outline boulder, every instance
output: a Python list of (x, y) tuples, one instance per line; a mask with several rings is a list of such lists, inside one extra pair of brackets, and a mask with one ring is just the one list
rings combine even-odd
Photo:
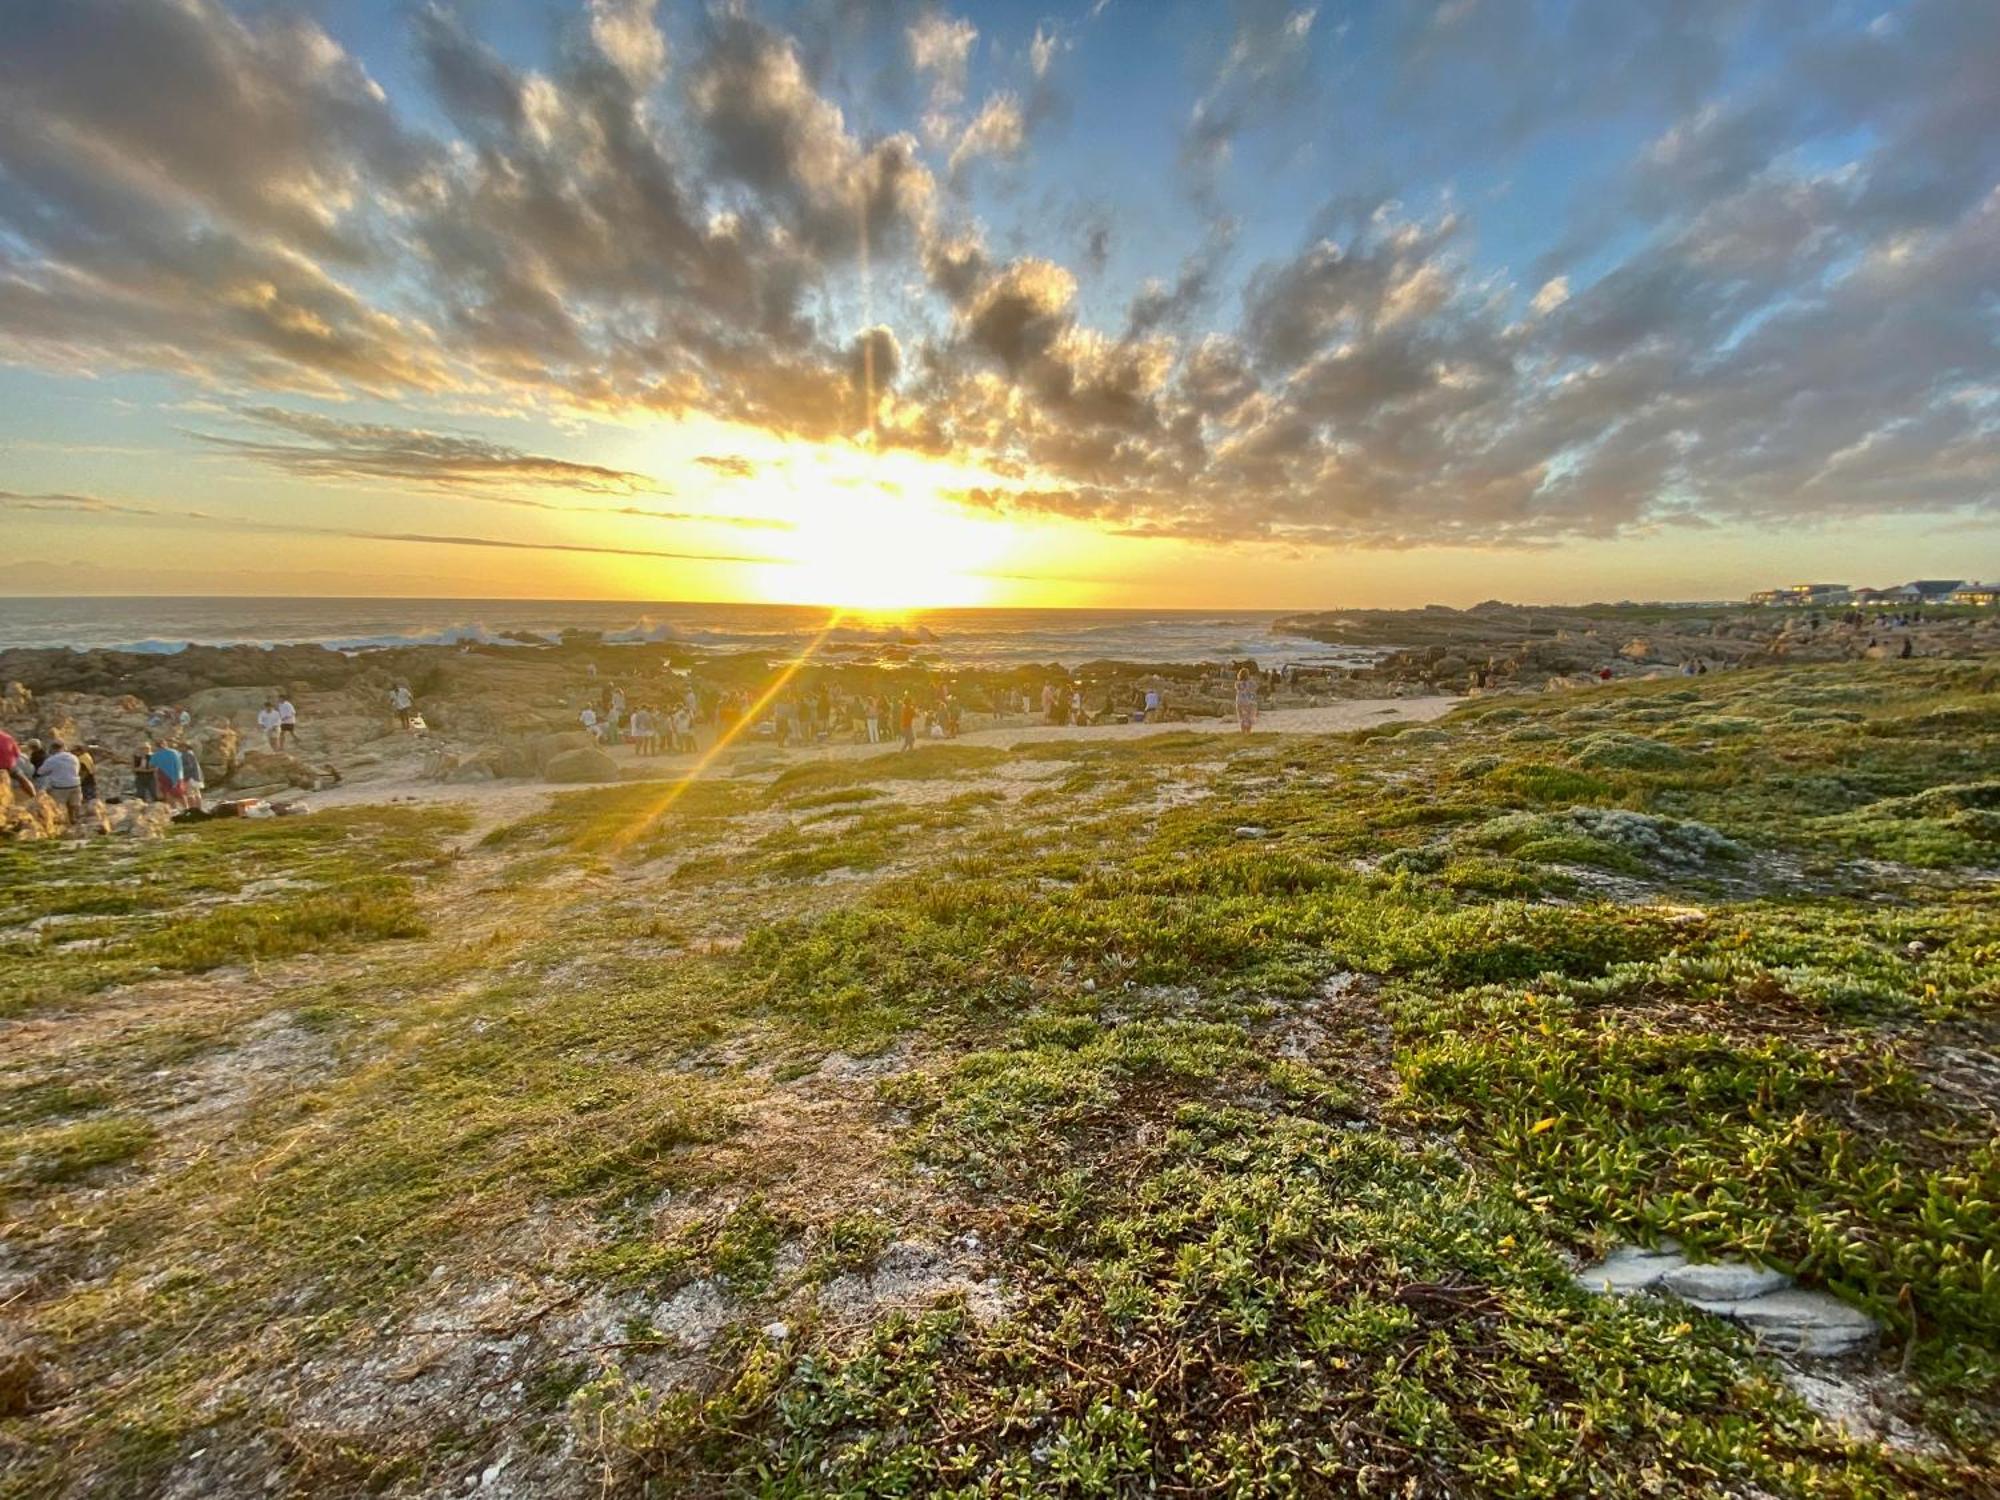
[(340, 774), (330, 768), (317, 768), (295, 754), (254, 749), (243, 756), (230, 771), (223, 784), (236, 788), (282, 785), (312, 790), (339, 783)]
[(495, 778), (528, 778), (539, 774), (540, 766), (532, 747), (518, 742), (497, 747), (491, 751), (489, 763)]
[(547, 734), (539, 737), (529, 746), (537, 773), (546, 775), (549, 765), (559, 757), (579, 749), (597, 749), (597, 742), (589, 733), (580, 730)]
[(37, 839), (57, 836), (63, 831), (64, 823), (58, 806), (46, 796), (23, 794), (10, 777), (0, 776), (0, 839)]
[(569, 784), (615, 782), (621, 778), (618, 765), (607, 753), (592, 744), (563, 751), (546, 762), (542, 770), (543, 778), (552, 782)]

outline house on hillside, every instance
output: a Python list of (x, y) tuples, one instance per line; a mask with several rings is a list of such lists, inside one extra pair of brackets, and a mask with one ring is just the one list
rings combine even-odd
[(1900, 602), (1915, 604), (1933, 604), (1945, 602), (1960, 588), (1969, 585), (1967, 580), (1915, 580), (1901, 586), (1895, 591), (1900, 597)]
[(1801, 583), (1759, 592), (1751, 596), (1750, 603), (1791, 607), (1822, 607), (1848, 603), (1851, 591), (1847, 585), (1818, 583)]
[(2000, 583), (1966, 582), (1955, 588), (1949, 595), (1949, 602), (1960, 605), (1991, 606), (2000, 605)]

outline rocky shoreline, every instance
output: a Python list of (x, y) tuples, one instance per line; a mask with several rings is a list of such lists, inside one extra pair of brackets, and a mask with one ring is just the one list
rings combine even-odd
[[(0, 652), (0, 725), (20, 740), (94, 746), (99, 756), (101, 798), (110, 810), (129, 788), (131, 755), (150, 738), (184, 739), (199, 754), (211, 792), (268, 799), (360, 779), (615, 781), (628, 774), (579, 729), (581, 709), (617, 693), (634, 708), (696, 698), (696, 752), (705, 754), (721, 734), (727, 705), (773, 700), (731, 743), (772, 744), (785, 699), (812, 703), (828, 737), (859, 735), (859, 704), (905, 696), (970, 731), (1047, 723), (1042, 708), (1049, 690), (1066, 705), (1061, 717), (1079, 726), (1127, 723), (1156, 697), (1151, 723), (1187, 723), (1231, 717), (1239, 661), (1165, 665), (1105, 660), (996, 669), (951, 669), (906, 652), (788, 662), (763, 653), (707, 653), (671, 644), (613, 644), (590, 632), (572, 632), (560, 642), (527, 649), (493, 644), (423, 645), (350, 653), (314, 646), (194, 646), (170, 655), (105, 650), (19, 649)], [(2000, 613), (1932, 610), (1919, 621), (1726, 607), (1557, 609), (1488, 603), (1466, 610), (1353, 611), (1287, 617), (1274, 630), (1382, 653), (1372, 665), (1295, 667), (1256, 673), (1264, 710), (1309, 709), (1345, 701), (1471, 692), (1538, 692), (1681, 670), (1733, 670), (1784, 661), (1979, 654), (2000, 647)], [(0, 790), (0, 836), (42, 836), (60, 827), (50, 808)], [(298, 743), (281, 752), (265, 747), (256, 722), (260, 708), (283, 696), (298, 706)], [(409, 687), (426, 728), (420, 736), (403, 729), (391, 706), (398, 684)], [(96, 821), (144, 829), (127, 806)], [(661, 757), (656, 772), (671, 773), (676, 758)]]

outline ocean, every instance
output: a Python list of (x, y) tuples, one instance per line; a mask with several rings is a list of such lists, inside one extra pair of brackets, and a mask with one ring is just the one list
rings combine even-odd
[(347, 652), (411, 645), (477, 642), (531, 645), (571, 629), (603, 632), (608, 643), (673, 642), (716, 652), (763, 651), (775, 657), (798, 656), (826, 634), (818, 649), (830, 655), (869, 654), (891, 644), (942, 666), (1000, 668), (1053, 661), (1070, 667), (1095, 658), (1158, 663), (1254, 660), (1261, 665), (1362, 665), (1379, 658), (1381, 651), (1334, 646), (1271, 631), (1279, 612), (1230, 610), (958, 609), (844, 615), (829, 633), (825, 608), (766, 605), (494, 600), (203, 598), (0, 598), (0, 648), (51, 647), (171, 653), (193, 645), (315, 644)]

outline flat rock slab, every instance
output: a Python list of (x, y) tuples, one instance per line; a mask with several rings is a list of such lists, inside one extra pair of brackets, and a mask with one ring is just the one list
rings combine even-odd
[(1725, 1261), (1701, 1265), (1683, 1264), (1667, 1270), (1659, 1285), (1673, 1295), (1695, 1302), (1734, 1302), (1763, 1297), (1792, 1285), (1792, 1279), (1785, 1273), (1748, 1264)]
[(1575, 1278), (1577, 1284), (1591, 1291), (1624, 1296), (1657, 1290), (1669, 1273), (1687, 1268), (1688, 1263), (1675, 1251), (1663, 1250), (1656, 1252), (1633, 1246), (1619, 1246), (1601, 1262), (1578, 1273)]
[(1880, 1326), (1873, 1318), (1828, 1293), (1799, 1287), (1786, 1273), (1735, 1260), (1695, 1265), (1669, 1240), (1653, 1251), (1634, 1246), (1618, 1246), (1601, 1262), (1577, 1272), (1574, 1281), (1585, 1290), (1623, 1297), (1647, 1293), (1675, 1297), (1705, 1312), (1729, 1319), (1746, 1328), (1763, 1345), (1794, 1356), (1826, 1358), (1851, 1353), (1869, 1346), (1880, 1336)]
[(1792, 1286), (1747, 1299), (1713, 1302), (1687, 1298), (1693, 1306), (1736, 1322), (1748, 1329), (1759, 1342), (1786, 1353), (1810, 1357), (1833, 1357), (1854, 1352), (1875, 1342), (1881, 1331), (1873, 1318), (1825, 1292)]

